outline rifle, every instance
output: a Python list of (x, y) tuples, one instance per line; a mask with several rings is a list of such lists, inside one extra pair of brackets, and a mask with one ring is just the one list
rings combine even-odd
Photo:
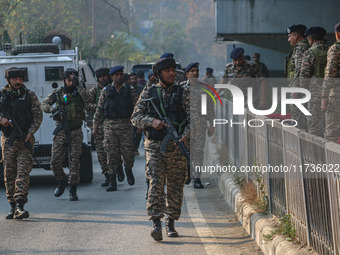
[[(54, 120), (60, 121), (59, 123), (53, 132), (53, 135), (58, 135), (58, 133), (63, 129), (66, 137), (66, 144), (70, 144), (71, 142), (70, 132), (69, 128), (69, 124), (65, 111), (62, 106), (63, 105), (57, 91), (54, 91), (55, 95), (57, 98), (59, 106), (59, 109), (57, 109), (54, 111), (52, 111), (52, 116)], [(68, 98), (64, 99), (67, 100), (67, 99)]]
[(28, 135), (24, 133), (14, 118), (8, 114), (8, 112), (3, 109), (2, 104), (0, 110), (3, 116), (4, 117), (9, 120), (10, 123), (12, 124), (13, 130), (10, 136), (9, 135), (8, 144), (9, 146), (13, 146), (13, 144), (14, 140), (17, 136), (20, 141), (24, 142), (25, 147), (30, 151), (33, 157), (37, 164), (38, 168), (41, 168), (41, 166), (39, 162), (36, 158), (34, 154), (34, 149), (31, 144), (30, 141), (25, 141), (27, 136)]
[(160, 153), (161, 152), (163, 153), (167, 151), (168, 143), (169, 145), (170, 140), (173, 140), (176, 144), (180, 150), (182, 154), (186, 157), (188, 167), (188, 178), (185, 183), (185, 184), (189, 184), (191, 180), (190, 177), (190, 165), (191, 167), (190, 160), (190, 154), (186, 147), (184, 143), (179, 141), (182, 137), (179, 136), (177, 132), (169, 118), (164, 116), (163, 117), (156, 106), (153, 101), (153, 98), (145, 99), (141, 100), (143, 101), (147, 101), (151, 103), (158, 115), (161, 120), (169, 126), (164, 128), (166, 128), (167, 134), (161, 143)]
[(81, 68), (79, 73), (80, 79), (80, 81), (84, 88), (86, 89), (86, 81), (87, 81), (85, 73), (84, 68)]

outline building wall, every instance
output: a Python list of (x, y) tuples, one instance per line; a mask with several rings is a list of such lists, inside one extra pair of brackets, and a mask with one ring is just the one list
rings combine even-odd
[(268, 34), (285, 33), (285, 28), (293, 24), (305, 24), (307, 27), (316, 25), (324, 27), (328, 31), (333, 31), (334, 25), (340, 21), (339, 13), (340, 5), (340, 1), (336, 0), (216, 0), (216, 30), (217, 34)]

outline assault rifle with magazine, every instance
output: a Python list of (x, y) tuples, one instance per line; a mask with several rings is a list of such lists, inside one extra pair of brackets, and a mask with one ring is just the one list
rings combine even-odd
[(160, 119), (166, 124), (167, 124), (167, 127), (165, 127), (167, 132), (167, 134), (161, 143), (160, 153), (161, 152), (163, 153), (167, 151), (167, 149), (168, 145), (171, 140), (175, 142), (182, 154), (186, 157), (188, 165), (188, 178), (185, 183), (185, 184), (189, 184), (191, 180), (190, 177), (190, 154), (188, 150), (183, 142), (179, 142), (182, 137), (177, 132), (171, 121), (168, 117), (162, 115), (156, 106), (153, 101), (153, 98), (148, 98), (150, 99), (145, 99), (142, 101), (146, 101), (151, 103)]

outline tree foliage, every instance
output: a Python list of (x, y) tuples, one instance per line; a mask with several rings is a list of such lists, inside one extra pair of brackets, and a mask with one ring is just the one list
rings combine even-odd
[(107, 42), (105, 46), (104, 51), (102, 55), (103, 57), (107, 57), (119, 61), (131, 60), (132, 56), (138, 53), (138, 50), (136, 46), (133, 42), (129, 40), (128, 35), (125, 33), (117, 33), (111, 37)]
[[(192, 61), (199, 61), (205, 65), (211, 64), (216, 65), (224, 64), (225, 47), (214, 43), (215, 6), (212, 0), (174, 0), (170, 1), (160, 0), (132, 0), (128, 1), (112, 0), (95, 0), (95, 6), (92, 6), (92, 0), (60, 0), (56, 1), (36, 0), (0, 0), (0, 36), (7, 29), (9, 35), (13, 42), (19, 43), (21, 37), (24, 43), (41, 43), (46, 32), (51, 29), (62, 29), (70, 35), (72, 40), (72, 47), (78, 46), (84, 57), (106, 57), (121, 61), (131, 61), (135, 62), (154, 61), (164, 52), (173, 52), (177, 61), (181, 61), (183, 66)], [(147, 20), (151, 25), (148, 29), (142, 31), (141, 24)], [(94, 26), (91, 18), (94, 12)]]

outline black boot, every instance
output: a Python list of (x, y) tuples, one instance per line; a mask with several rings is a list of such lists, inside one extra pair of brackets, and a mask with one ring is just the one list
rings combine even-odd
[(125, 168), (126, 176), (127, 176), (127, 180), (128, 184), (132, 186), (133, 184), (134, 186), (135, 180), (135, 179), (131, 168)]
[(11, 209), (7, 216), (6, 215), (6, 219), (13, 219), (14, 214), (15, 210), (16, 204), (15, 202), (11, 202), (10, 205), (11, 205)]
[(109, 184), (109, 174), (105, 173), (105, 178), (104, 182), (102, 182), (101, 186), (104, 187), (108, 186)]
[(78, 201), (78, 197), (76, 191), (77, 193), (77, 185), (70, 185), (69, 196), (70, 201)]
[(107, 192), (116, 191), (117, 191), (117, 188), (116, 175), (110, 175), (109, 182), (109, 184), (107, 188), (106, 189)]
[(119, 182), (120, 182), (124, 181), (125, 177), (124, 171), (123, 170), (123, 166), (121, 165), (119, 165), (117, 169), (118, 173), (117, 178)]
[(175, 230), (174, 221), (172, 218), (168, 218), (166, 222), (166, 229), (168, 237), (178, 237), (178, 232)]
[(151, 231), (151, 235), (155, 241), (159, 241), (163, 240), (162, 233), (162, 228), (161, 221), (160, 219), (157, 219), (153, 220), (153, 230)]
[(28, 218), (29, 216), (29, 212), (24, 210), (24, 207), (23, 209), (25, 202), (25, 201), (20, 199), (16, 201), (16, 206), (13, 218), (15, 219), (19, 219)]
[(145, 198), (147, 201), (148, 197), (148, 192), (150, 184), (150, 180), (149, 179), (146, 181), (147, 185), (146, 196)]
[(54, 193), (55, 197), (60, 197), (64, 192), (66, 185), (66, 184), (65, 180), (61, 180), (57, 181), (57, 186)]
[(203, 189), (204, 187), (201, 182), (200, 178), (195, 178), (194, 180), (194, 184), (193, 185), (195, 189)]

